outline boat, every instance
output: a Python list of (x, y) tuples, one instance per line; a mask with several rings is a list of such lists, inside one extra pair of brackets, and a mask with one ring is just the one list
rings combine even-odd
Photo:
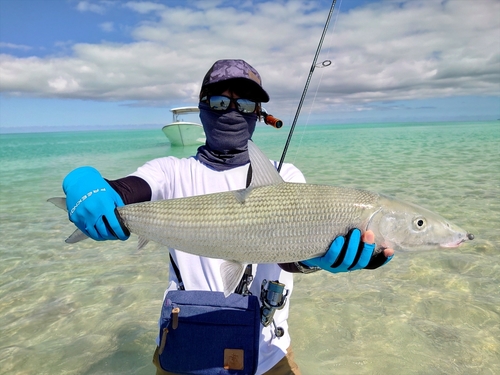
[(191, 146), (205, 143), (206, 138), (202, 124), (192, 121), (185, 121), (179, 117), (182, 115), (193, 115), (199, 113), (198, 107), (179, 107), (171, 109), (173, 116), (172, 123), (165, 125), (162, 129), (163, 132), (169, 140), (172, 146)]

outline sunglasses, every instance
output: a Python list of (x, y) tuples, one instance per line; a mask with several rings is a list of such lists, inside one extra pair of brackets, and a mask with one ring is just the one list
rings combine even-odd
[(212, 96), (206, 96), (201, 99), (203, 101), (207, 101), (211, 109), (215, 111), (224, 111), (229, 108), (231, 103), (233, 103), (238, 112), (245, 114), (253, 113), (256, 109), (257, 103), (254, 101), (247, 99), (240, 98), (236, 99), (223, 95), (214, 95)]

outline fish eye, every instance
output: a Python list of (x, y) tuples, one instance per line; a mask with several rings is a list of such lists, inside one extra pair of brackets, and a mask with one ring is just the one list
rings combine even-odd
[(413, 222), (414, 228), (417, 230), (422, 230), (426, 228), (426, 222), (425, 218), (421, 217), (418, 217), (413, 220)]

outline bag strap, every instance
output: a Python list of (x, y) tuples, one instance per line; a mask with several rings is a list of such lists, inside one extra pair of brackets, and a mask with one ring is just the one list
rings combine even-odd
[(253, 294), (249, 291), (249, 284), (253, 281), (253, 277), (252, 273), (253, 269), (252, 264), (248, 264), (242, 277), (242, 278), (239, 283), (235, 290), (235, 293), (243, 295), (249, 295)]
[[(253, 269), (252, 264), (248, 264), (242, 277), (238, 285), (235, 290), (235, 293), (244, 295), (251, 294), (248, 289), (248, 285), (253, 279), (252, 273)], [(178, 290), (185, 290), (180, 271), (175, 262), (171, 254), (169, 254), (171, 264), (173, 268), (179, 283), (178, 284)]]
[(253, 165), (249, 164), (249, 168), (248, 170), (246, 183), (246, 187), (247, 189), (250, 185), (252, 177), (252, 166)]
[(171, 264), (173, 268), (179, 283), (178, 284), (178, 289), (181, 290), (185, 290), (185, 289), (180, 273), (180, 271), (175, 262), (173, 259), (172, 255), (169, 252), (170, 260)]

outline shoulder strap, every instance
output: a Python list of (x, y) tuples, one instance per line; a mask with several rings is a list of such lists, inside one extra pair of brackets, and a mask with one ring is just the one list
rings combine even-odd
[(249, 290), (249, 284), (252, 282), (253, 278), (252, 272), (253, 270), (252, 264), (248, 264), (242, 277), (242, 278), (239, 283), (235, 290), (235, 293), (243, 295), (251, 295), (251, 293)]
[(253, 165), (249, 164), (249, 168), (247, 174), (246, 187), (248, 188), (250, 186), (252, 178), (252, 166)]
[[(238, 285), (235, 290), (235, 293), (244, 295), (251, 294), (248, 289), (248, 286), (253, 279), (252, 273), (253, 269), (252, 264), (248, 264), (242, 277)], [(173, 268), (179, 283), (178, 284), (178, 289), (181, 290), (185, 290), (185, 289), (180, 272), (171, 254), (169, 254), (171, 264)]]
[(180, 273), (180, 271), (177, 266), (171, 254), (169, 252), (170, 260), (171, 264), (173, 268), (177, 278), (179, 282), (178, 287), (179, 290), (185, 290), (184, 286)]

